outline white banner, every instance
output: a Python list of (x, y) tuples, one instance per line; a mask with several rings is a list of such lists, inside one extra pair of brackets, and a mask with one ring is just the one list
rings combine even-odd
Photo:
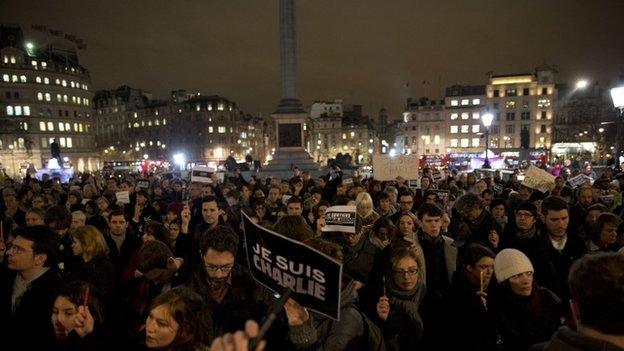
[(410, 155), (399, 155), (395, 156), (385, 155), (373, 155), (373, 173), (374, 179), (382, 181), (395, 180), (398, 176), (408, 179), (420, 179), (418, 171), (419, 167), (419, 155), (415, 154)]

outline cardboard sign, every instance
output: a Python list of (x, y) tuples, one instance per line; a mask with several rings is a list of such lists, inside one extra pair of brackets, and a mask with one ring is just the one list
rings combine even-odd
[(535, 189), (544, 193), (550, 191), (555, 185), (555, 177), (549, 173), (541, 169), (534, 166), (530, 166), (526, 172), (521, 184), (529, 188)]
[(415, 179), (419, 178), (419, 155), (416, 154), (391, 156), (389, 155), (379, 155), (375, 154), (373, 157), (373, 171), (374, 179), (382, 181), (395, 180), (398, 176), (408, 179)]
[(333, 206), (326, 209), (325, 216), (325, 225), (321, 230), (325, 232), (331, 232), (356, 233), (356, 206)]
[(213, 183), (212, 178), (213, 170), (207, 167), (194, 167), (191, 172), (191, 182), (207, 183), (209, 184)]
[(122, 204), (126, 204), (130, 203), (130, 196), (129, 191), (119, 191), (121, 192), (116, 192), (116, 195), (117, 203)]
[(244, 224), (244, 233), (248, 266), (250, 273), (255, 280), (269, 289), (280, 294), (286, 286), (293, 290), (291, 297), (301, 305), (335, 320), (340, 320), (340, 296), (342, 272), (342, 264), (330, 257), (302, 243), (286, 237), (259, 226), (252, 222), (245, 213), (241, 211)]
[(588, 180), (591, 184), (591, 178), (583, 174), (580, 174), (576, 176), (569, 179), (568, 180), (568, 181), (573, 189), (585, 185)]

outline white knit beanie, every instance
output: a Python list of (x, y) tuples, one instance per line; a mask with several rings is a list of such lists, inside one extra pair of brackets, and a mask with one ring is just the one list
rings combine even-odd
[(498, 282), (500, 283), (515, 275), (527, 272), (535, 272), (531, 262), (527, 256), (517, 249), (504, 249), (496, 255), (494, 266), (495, 274)]

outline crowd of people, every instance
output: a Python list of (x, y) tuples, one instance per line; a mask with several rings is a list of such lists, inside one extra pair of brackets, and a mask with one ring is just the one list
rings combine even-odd
[[(574, 189), (563, 174), (546, 193), (522, 185), (515, 174), (503, 181), (500, 173), (443, 172), (434, 178), (430, 168), (423, 168), (417, 187), (408, 180), (381, 181), (350, 175), (336, 169), (315, 179), (295, 168), (290, 179), (261, 178), (257, 173), (247, 179), (238, 171), (221, 179), (214, 174), (210, 182), (189, 182), (166, 175), (151, 175), (143, 180), (139, 175), (109, 176), (83, 174), (64, 185), (57, 179), (4, 179), (0, 216), (0, 350), (246, 350), (250, 342), (259, 350), (624, 350), (624, 207), (623, 203), (624, 177), (607, 168), (601, 175), (589, 174), (585, 183)], [(257, 224), (305, 244), (343, 263), (339, 320), (335, 321), (288, 298), (268, 332), (255, 339), (277, 296), (255, 281), (248, 271), (243, 225), (243, 212)], [(356, 233), (325, 231), (325, 211), (333, 205), (356, 206)], [(126, 191), (128, 202), (116, 197)]]

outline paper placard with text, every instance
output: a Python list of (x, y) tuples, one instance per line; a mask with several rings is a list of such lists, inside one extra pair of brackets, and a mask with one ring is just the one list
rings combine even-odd
[(394, 156), (386, 155), (373, 155), (373, 175), (374, 179), (383, 181), (394, 180), (398, 177), (401, 177), (405, 179), (419, 179), (419, 155), (415, 154), (409, 155), (398, 155)]
[(530, 166), (527, 170), (524, 178), (521, 184), (529, 188), (538, 190), (545, 193), (551, 190), (555, 185), (555, 176), (539, 168), (534, 166)]

